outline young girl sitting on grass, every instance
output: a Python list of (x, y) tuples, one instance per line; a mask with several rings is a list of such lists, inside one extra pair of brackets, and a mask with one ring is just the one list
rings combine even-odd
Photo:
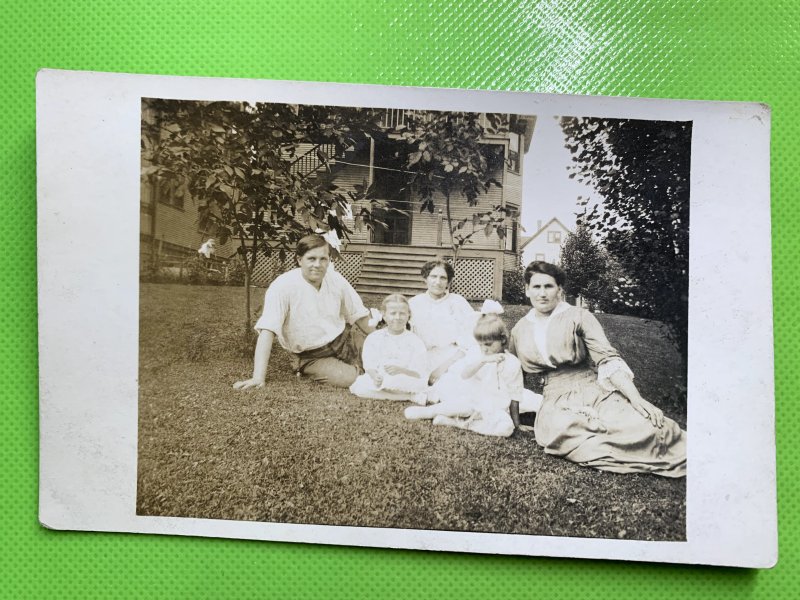
[(381, 306), (382, 318), (376, 331), (367, 336), (363, 346), (362, 357), (365, 374), (360, 375), (350, 387), (350, 391), (357, 396), (365, 398), (395, 400), (408, 400), (424, 405), (426, 400), (425, 390), (427, 385), (428, 374), (425, 367), (426, 357), (426, 348), (421, 339), (411, 332), (409, 324), (410, 312), (408, 301), (402, 294), (391, 294), (384, 299)]
[(520, 426), (519, 414), (522, 401), (531, 412), (537, 409), (530, 404), (537, 402), (530, 391), (524, 397), (523, 379), (520, 361), (506, 350), (509, 340), (508, 329), (499, 314), (504, 311), (496, 301), (485, 301), (473, 333), (479, 347), (479, 351), (472, 351), (454, 366), (437, 388), (439, 403), (430, 406), (409, 407), (404, 411), (407, 419), (433, 419), (433, 424), (453, 426), (486, 435), (508, 437)]

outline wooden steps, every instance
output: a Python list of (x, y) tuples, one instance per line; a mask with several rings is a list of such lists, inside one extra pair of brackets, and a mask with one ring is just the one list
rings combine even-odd
[(416, 252), (411, 248), (398, 250), (396, 246), (390, 250), (382, 249), (377, 246), (366, 251), (363, 261), (359, 278), (355, 287), (359, 293), (385, 295), (393, 293), (401, 293), (407, 296), (412, 296), (426, 291), (426, 285), (421, 276), (420, 271), (423, 265), (434, 257), (425, 249), (424, 253)]

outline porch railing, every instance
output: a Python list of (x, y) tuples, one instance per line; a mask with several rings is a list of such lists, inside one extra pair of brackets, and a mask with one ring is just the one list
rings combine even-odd
[(317, 144), (293, 160), (289, 166), (291, 173), (300, 175), (305, 178), (318, 171), (324, 168), (326, 163), (336, 157), (336, 148), (334, 144)]
[[(430, 120), (431, 116), (431, 111), (420, 111), (409, 109), (386, 109), (383, 117), (381, 121), (381, 127), (388, 129), (395, 129), (407, 126), (411, 119), (420, 116), (426, 121)], [(489, 122), (485, 113), (481, 113), (479, 117), (479, 122), (481, 126), (485, 128), (489, 126)], [(458, 122), (463, 118), (458, 116), (454, 121)]]

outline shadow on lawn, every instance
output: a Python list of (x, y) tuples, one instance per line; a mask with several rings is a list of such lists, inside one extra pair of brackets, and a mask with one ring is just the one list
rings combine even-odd
[[(343, 390), (313, 384), (292, 374), (284, 351), (274, 352), (265, 389), (238, 393), (231, 388), (232, 382), (249, 374), (253, 362), (235, 352), (240, 327), (241, 289), (145, 284), (141, 286), (140, 329), (139, 448), (137, 514), (280, 522), (655, 540), (685, 540), (685, 481), (646, 475), (619, 475), (587, 469), (544, 454), (530, 433), (518, 433), (510, 439), (489, 438), (458, 429), (433, 427), (429, 422), (408, 422), (402, 416), (403, 403), (362, 400)], [(611, 340), (630, 363), (642, 393), (659, 404), (658, 390), (684, 382), (678, 356), (653, 323), (626, 317), (599, 315)], [(506, 316), (511, 324), (527, 312), (527, 307), (508, 307)], [(668, 414), (685, 426), (685, 404), (676, 412), (666, 406)], [(256, 307), (263, 291), (254, 293)]]

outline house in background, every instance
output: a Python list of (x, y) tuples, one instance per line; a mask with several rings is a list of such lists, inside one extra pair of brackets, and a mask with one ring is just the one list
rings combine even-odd
[[(434, 212), (420, 211), (421, 199), (408, 184), (408, 176), (397, 162), (398, 145), (407, 143), (398, 132), (411, 117), (425, 118), (429, 111), (386, 109), (380, 124), (384, 135), (369, 137), (365, 143), (339, 151), (331, 144), (301, 144), (291, 162), (291, 169), (309, 178), (336, 185), (341, 191), (354, 191), (366, 184), (374, 191), (373, 197), (395, 210), (377, 209), (376, 217), (387, 224), (386, 228), (369, 229), (356, 226), (355, 218), (345, 219), (345, 224), (353, 231), (334, 267), (362, 293), (386, 294), (395, 292), (413, 294), (426, 289), (419, 272), (423, 264), (434, 257), (453, 258), (445, 207), (445, 196), (437, 191), (434, 195)], [(453, 290), (471, 299), (501, 298), (503, 271), (517, 269), (520, 247), (520, 213), (522, 198), (523, 157), (530, 147), (536, 116), (507, 115), (510, 131), (499, 133), (484, 133), (481, 143), (493, 146), (502, 159), (490, 176), (501, 184), (479, 195), (477, 206), (471, 207), (459, 192), (451, 195), (451, 218), (454, 223), (495, 206), (502, 206), (513, 219), (502, 238), (495, 233), (477, 232), (459, 253)], [(158, 252), (162, 255), (192, 257), (209, 234), (198, 229), (197, 211), (191, 201), (186, 202), (144, 185), (142, 195), (142, 261)], [(291, 260), (282, 262), (275, 256), (259, 258), (253, 277), (254, 284), (266, 286), (279, 274), (292, 266)], [(239, 243), (232, 241), (217, 249), (218, 257), (232, 256)], [(352, 205), (352, 214), (358, 216), (362, 205), (372, 209), (370, 201), (366, 200)], [(483, 114), (479, 118), (485, 128), (488, 124), (487, 115)]]
[[(215, 233), (201, 229), (199, 225), (198, 207), (188, 194), (177, 188), (174, 182), (166, 181), (159, 184), (142, 181), (140, 192), (140, 272), (149, 265), (173, 266), (179, 264), (189, 258), (198, 256), (198, 249)], [(216, 256), (227, 258), (235, 253), (238, 244), (233, 239), (224, 245), (216, 244)], [(159, 117), (153, 109), (143, 104), (142, 121), (155, 122)], [(143, 162), (142, 167), (148, 166)]]
[(522, 256), (522, 264), (526, 265), (534, 261), (543, 261), (554, 264), (559, 263), (562, 246), (567, 234), (572, 232), (558, 219), (554, 217), (542, 226), (542, 221), (537, 221), (537, 231), (531, 236), (524, 239), (520, 245)]

